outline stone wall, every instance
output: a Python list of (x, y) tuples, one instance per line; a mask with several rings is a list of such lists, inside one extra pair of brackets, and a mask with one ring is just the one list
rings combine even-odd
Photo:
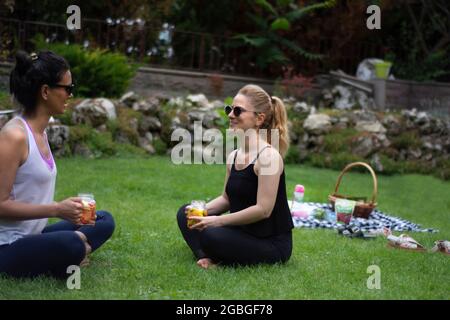
[(402, 110), (401, 113), (377, 112), (362, 109), (358, 110), (316, 109), (312, 106), (297, 102), (293, 104), (291, 115), (291, 128), (290, 132), (292, 145), (296, 145), (300, 160), (309, 159), (319, 165), (338, 169), (346, 163), (357, 161), (369, 161), (377, 172), (416, 172), (427, 173), (438, 170), (450, 160), (450, 120), (434, 117), (427, 112), (414, 110)]
[(165, 69), (157, 68), (141, 67), (132, 81), (129, 89), (143, 96), (149, 96), (157, 92), (164, 92), (171, 95), (194, 93), (202, 92), (209, 97), (220, 98), (224, 98), (230, 96), (234, 96), (240, 88), (249, 83), (251, 83), (259, 85), (269, 92), (273, 92), (274, 81), (256, 78), (242, 77), (195, 72)]

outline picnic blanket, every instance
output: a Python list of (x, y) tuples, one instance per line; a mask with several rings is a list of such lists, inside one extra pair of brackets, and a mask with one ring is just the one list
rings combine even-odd
[[(370, 214), (369, 219), (357, 218), (353, 217), (349, 225), (358, 227), (363, 231), (373, 231), (385, 227), (387, 227), (394, 231), (430, 232), (433, 233), (440, 232), (436, 229), (428, 228), (423, 228), (418, 224), (397, 217), (391, 216), (376, 209)], [(305, 218), (293, 217), (294, 226), (298, 228), (319, 228), (336, 229), (340, 225), (335, 222), (331, 222), (327, 220), (319, 220), (312, 217)], [(322, 203), (306, 202), (305, 204), (323, 209), (327, 212), (333, 212), (330, 204), (326, 203)]]

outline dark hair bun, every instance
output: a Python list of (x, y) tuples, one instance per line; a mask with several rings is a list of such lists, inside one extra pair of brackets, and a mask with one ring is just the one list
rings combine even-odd
[(16, 54), (16, 69), (19, 74), (19, 75), (23, 75), (31, 68), (32, 64), (32, 60), (30, 56), (26, 52), (22, 51), (18, 51)]
[(50, 85), (58, 83), (63, 75), (70, 67), (66, 60), (62, 57), (57, 55), (50, 51), (42, 51), (37, 55), (32, 57), (27, 53), (23, 51), (18, 51), (16, 55), (16, 64), (10, 75), (10, 92), (16, 101), (24, 108), (26, 112), (31, 114), (35, 111), (37, 104), (39, 89), (45, 84)]

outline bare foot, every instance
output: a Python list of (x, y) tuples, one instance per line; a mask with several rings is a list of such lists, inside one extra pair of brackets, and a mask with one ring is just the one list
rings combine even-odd
[(90, 263), (89, 257), (86, 256), (82, 261), (81, 261), (79, 266), (82, 267), (87, 267)]
[(80, 266), (83, 267), (88, 266), (90, 261), (88, 256), (92, 251), (92, 249), (87, 240), (87, 238), (82, 232), (76, 231), (75, 232), (83, 241), (85, 245), (85, 250), (86, 254), (84, 258), (80, 263)]
[(217, 265), (213, 263), (211, 259), (207, 258), (202, 258), (197, 261), (197, 265), (202, 268), (206, 269), (216, 267), (214, 266), (218, 266)]

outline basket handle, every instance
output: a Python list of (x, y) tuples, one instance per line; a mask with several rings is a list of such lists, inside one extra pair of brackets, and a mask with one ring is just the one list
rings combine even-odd
[(363, 166), (367, 168), (370, 172), (372, 176), (373, 180), (373, 186), (374, 186), (373, 190), (371, 203), (374, 204), (376, 200), (378, 189), (377, 177), (376, 176), (374, 171), (373, 170), (367, 163), (363, 162), (355, 162), (347, 165), (340, 174), (337, 181), (335, 188), (334, 195), (336, 195), (342, 178), (345, 173), (353, 167), (358, 166)]

